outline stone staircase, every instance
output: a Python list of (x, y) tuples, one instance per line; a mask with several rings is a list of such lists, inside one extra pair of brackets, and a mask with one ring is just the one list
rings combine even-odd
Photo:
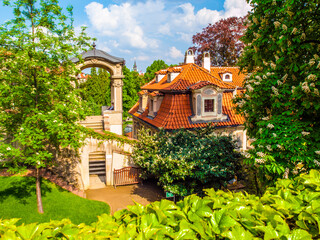
[(85, 120), (85, 121), (79, 123), (85, 127), (100, 131), (104, 130), (104, 126), (103, 117), (101, 116), (88, 116)]
[(91, 189), (96, 188), (101, 188), (105, 187), (106, 181), (106, 165), (105, 152), (94, 152), (89, 154), (89, 169), (90, 183), (90, 187)]

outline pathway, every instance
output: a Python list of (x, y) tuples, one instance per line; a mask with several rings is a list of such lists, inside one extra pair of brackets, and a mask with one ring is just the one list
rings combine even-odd
[(91, 189), (86, 191), (86, 195), (88, 199), (96, 200), (101, 201), (107, 202), (110, 206), (111, 210), (111, 214), (117, 211), (125, 208), (129, 205), (133, 205), (134, 203), (133, 201), (137, 202), (143, 205), (146, 205), (152, 202), (160, 200), (165, 197), (164, 196), (163, 190), (159, 187), (153, 182), (144, 182), (144, 185), (139, 184), (124, 186), (118, 186), (116, 189), (112, 186), (106, 186), (105, 188), (97, 189)]

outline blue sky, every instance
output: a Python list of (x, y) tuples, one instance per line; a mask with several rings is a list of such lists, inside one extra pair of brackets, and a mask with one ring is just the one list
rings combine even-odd
[[(245, 0), (192, 0), (188, 1), (174, 0), (84, 0), (60, 0), (60, 5), (64, 8), (69, 5), (73, 5), (74, 9), (75, 26), (77, 30), (82, 26), (88, 26), (87, 33), (92, 37), (97, 38), (97, 48), (105, 51), (112, 55), (124, 58), (126, 62), (126, 66), (131, 69), (135, 59), (139, 68), (143, 72), (155, 60), (160, 59), (164, 60), (167, 64), (177, 64), (183, 61), (184, 57), (184, 52), (192, 45), (192, 36), (199, 32), (210, 23), (214, 23), (220, 19), (235, 16), (243, 16), (251, 9)], [(0, 5), (0, 25), (12, 17), (11, 9)]]

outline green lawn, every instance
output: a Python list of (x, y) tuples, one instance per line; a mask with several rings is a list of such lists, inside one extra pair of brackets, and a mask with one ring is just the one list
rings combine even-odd
[(64, 218), (68, 218), (75, 224), (85, 223), (90, 224), (96, 221), (98, 216), (104, 213), (110, 213), (110, 208), (108, 204), (101, 202), (82, 198), (65, 190), (58, 186), (46, 180), (42, 180), (42, 197), (44, 210), (44, 214), (39, 214), (37, 210), (37, 206), (35, 190), (35, 178), (31, 177), (25, 177), (13, 176), (11, 177), (0, 177), (0, 219), (21, 218), (21, 220), (17, 224), (39, 222), (47, 222), (51, 220), (60, 220)]

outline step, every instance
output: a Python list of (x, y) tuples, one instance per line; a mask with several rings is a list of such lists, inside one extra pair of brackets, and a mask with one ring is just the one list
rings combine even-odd
[(91, 155), (90, 153), (89, 157), (89, 161), (105, 161), (106, 157), (105, 155)]
[(90, 171), (89, 169), (89, 175), (104, 175), (105, 176), (106, 175), (106, 171)]
[(105, 167), (106, 163), (105, 165), (105, 162), (89, 162), (89, 167), (100, 167), (98, 166), (102, 167)]

